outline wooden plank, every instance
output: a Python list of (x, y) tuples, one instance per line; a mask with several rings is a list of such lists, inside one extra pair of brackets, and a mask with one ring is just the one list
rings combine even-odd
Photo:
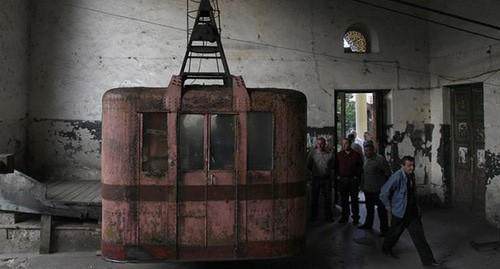
[(83, 202), (85, 198), (93, 194), (91, 193), (95, 192), (95, 187), (97, 181), (100, 184), (100, 181), (91, 180), (93, 181), (91, 181), (89, 180), (83, 187), (82, 185), (82, 189), (81, 193), (74, 197), (72, 199), (73, 202)]
[(100, 192), (98, 196), (97, 194), (92, 200), (93, 203), (101, 203), (102, 201), (102, 200), (100, 193), (101, 194)]
[[(88, 191), (89, 183), (90, 182), (84, 181), (82, 183), (81, 181), (78, 187), (74, 187), (74, 189), (69, 195), (65, 197), (65, 201), (72, 202), (76, 201), (76, 198), (82, 194)], [(73, 186), (71, 186), (72, 187), (73, 189)]]
[(56, 200), (66, 202), (87, 203), (91, 203), (96, 197), (100, 197), (100, 189), (101, 181), (93, 180), (63, 180), (61, 181), (55, 182), (46, 186), (49, 188), (47, 198), (52, 200)]
[(39, 247), (39, 253), (42, 254), (50, 254), (51, 250), (50, 246), (51, 244), (51, 236), (52, 216), (50, 215), (42, 215), (41, 218), (40, 242)]
[(49, 184), (46, 184), (47, 190), (47, 198), (54, 197), (64, 189), (67, 183), (66, 184), (66, 180), (59, 180), (61, 181), (56, 181)]
[(82, 213), (69, 208), (63, 204), (55, 200), (47, 200), (47, 187), (39, 182), (24, 174), (16, 170), (15, 173), (7, 174), (0, 174), (1, 191), (0, 194), (0, 210), (19, 212), (40, 214), (41, 215), (52, 215), (72, 217), (80, 217)]
[(101, 198), (101, 183), (102, 182), (98, 181), (90, 188), (91, 191), (88, 196), (84, 197), (82, 200), (82, 202), (87, 203), (91, 203), (94, 198), (97, 197)]
[(80, 187), (85, 183), (81, 181), (72, 181), (74, 182), (69, 182), (65, 187), (63, 192), (59, 193), (54, 199), (62, 201), (68, 201), (68, 197), (72, 195), (76, 192), (78, 192), (80, 191)]
[(82, 186), (80, 192), (76, 195), (72, 197), (71, 196), (71, 201), (74, 202), (82, 202), (84, 198), (91, 194), (92, 193), (93, 185), (94, 187), (93, 182), (89, 181), (90, 182), (87, 182)]
[[(48, 194), (47, 198), (53, 199), (65, 192), (68, 188), (68, 185), (72, 185), (71, 184), (70, 180), (63, 180), (56, 186), (55, 186), (53, 191), (49, 189), (47, 192)], [(50, 196), (49, 194), (50, 192)]]

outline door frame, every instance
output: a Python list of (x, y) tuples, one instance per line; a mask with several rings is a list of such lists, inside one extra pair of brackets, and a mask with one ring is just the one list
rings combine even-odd
[[(338, 103), (339, 96), (341, 95), (345, 101), (345, 94), (354, 93), (352, 94), (364, 93), (366, 94), (371, 93), (373, 98), (373, 126), (372, 138), (376, 143), (377, 147), (376, 148), (378, 153), (384, 156), (385, 149), (387, 144), (386, 112), (385, 114), (386, 106), (384, 97), (392, 91), (385, 89), (363, 90), (356, 90), (353, 89), (349, 90), (335, 90), (334, 97), (334, 129), (333, 140), (334, 144), (333, 147), (335, 152), (339, 152), (337, 146), (339, 142), (343, 137), (338, 138), (338, 126), (340, 121), (341, 134), (346, 134), (344, 117), (342, 115), (345, 115), (345, 102)], [(341, 116), (337, 112), (337, 106), (341, 106)]]

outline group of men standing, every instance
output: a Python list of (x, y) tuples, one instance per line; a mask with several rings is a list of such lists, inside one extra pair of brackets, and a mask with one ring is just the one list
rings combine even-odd
[[(373, 141), (367, 138), (366, 132), (363, 147), (352, 147), (355, 142), (352, 135), (342, 139), (342, 150), (334, 154), (326, 150), (326, 141), (323, 137), (317, 139), (316, 148), (310, 152), (307, 161), (307, 167), (311, 174), (311, 209), (310, 220), (315, 221), (318, 215), (319, 196), (324, 195), (324, 205), (325, 221), (334, 222), (332, 207), (332, 187), (340, 196), (340, 204), (343, 209), (339, 223), (347, 223), (351, 216), (353, 225), (359, 225), (359, 190), (363, 190), (365, 196), (366, 210), (366, 217), (364, 223), (357, 228), (371, 230), (374, 224), (375, 206), (380, 224), (380, 236), (385, 238), (381, 248), (383, 253), (394, 258), (399, 258), (393, 253), (392, 249), (405, 229), (407, 229), (419, 253), (423, 265), (437, 266), (433, 254), (425, 237), (420, 218), (420, 213), (416, 201), (416, 189), (414, 172), (415, 162), (412, 157), (406, 156), (402, 158), (402, 168), (393, 174), (387, 161), (384, 157), (376, 153)], [(335, 196), (335, 203), (339, 200)]]

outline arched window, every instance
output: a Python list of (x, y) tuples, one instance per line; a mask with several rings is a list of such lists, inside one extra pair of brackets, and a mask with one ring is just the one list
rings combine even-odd
[(369, 51), (369, 46), (367, 37), (361, 30), (353, 29), (345, 32), (343, 39), (344, 48), (344, 52), (347, 53), (368, 53)]

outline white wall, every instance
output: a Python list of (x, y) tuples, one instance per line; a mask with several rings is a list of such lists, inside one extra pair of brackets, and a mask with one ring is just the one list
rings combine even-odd
[[(170, 76), (179, 73), (186, 46), (186, 2), (174, 0), (165, 1), (153, 0), (136, 1), (128, 0), (96, 1), (58, 0), (33, 0), (34, 11), (32, 21), (32, 68), (30, 98), (30, 135), (31, 158), (34, 170), (49, 177), (98, 179), (99, 175), (101, 97), (106, 90), (116, 87), (147, 86), (167, 86)], [(428, 58), (427, 29), (425, 23), (349, 1), (266, 0), (244, 1), (220, 0), (222, 27), (222, 39), (231, 72), (243, 76), (248, 87), (275, 87), (296, 89), (305, 93), (308, 99), (308, 126), (319, 128), (333, 126), (333, 96), (336, 89), (400, 89), (428, 87)], [(364, 55), (344, 54), (342, 36), (349, 26), (360, 23), (366, 25), (374, 39), (378, 39), (377, 52)], [(426, 108), (422, 116), (418, 115), (408, 121), (428, 122)], [(415, 98), (428, 106), (428, 97), (417, 94)], [(393, 103), (398, 107), (400, 103), (396, 98)], [(406, 100), (406, 94), (397, 95)]]
[(31, 163), (35, 174), (41, 177), (74, 179), (100, 179), (101, 98), (106, 90), (117, 87), (146, 86), (166, 86), (172, 74), (178, 74), (184, 51), (185, 41), (185, 32), (170, 27), (185, 29), (185, 1), (105, 1), (47, 0), (32, 2), (34, 10), (31, 22), (32, 46), (32, 70), (29, 108), (31, 123), (29, 127)]
[(27, 111), (28, 69), (28, 0), (2, 0), (0, 3), (0, 104), (0, 154), (10, 153), (14, 154), (15, 169), (21, 170), (25, 169), (26, 151), (26, 115)]
[[(460, 84), (483, 82), (484, 92), (485, 149), (489, 154), (486, 160), (487, 170), (486, 215), (491, 223), (500, 225), (500, 178), (500, 142), (498, 138), (500, 134), (500, 125), (497, 120), (500, 115), (500, 75), (498, 71), (500, 67), (500, 41), (486, 38), (445, 28), (437, 25), (433, 25), (429, 28), (430, 52), (430, 58), (431, 86), (436, 87), (436, 95), (440, 95), (441, 87)], [(494, 25), (500, 25), (500, 17), (497, 16), (500, 9), (500, 1), (467, 1), (463, 0), (455, 1), (448, 0), (446, 1), (430, 1), (434, 8)], [(474, 31), (500, 39), (500, 35), (497, 30), (453, 19), (447, 17), (443, 22), (465, 29)], [(439, 112), (432, 113), (433, 121), (437, 124), (450, 124), (449, 117), (442, 117)], [(440, 177), (433, 177), (438, 185)], [(445, 103), (443, 110), (449, 110)], [(439, 108), (438, 104), (432, 107)]]

